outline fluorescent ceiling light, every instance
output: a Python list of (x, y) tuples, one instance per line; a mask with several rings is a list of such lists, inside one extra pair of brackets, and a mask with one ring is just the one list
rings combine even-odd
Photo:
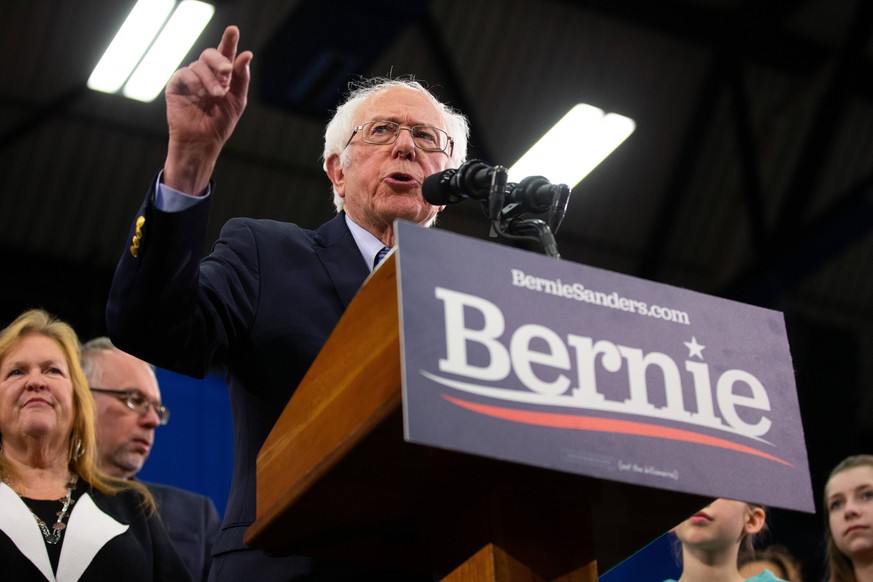
[(184, 0), (179, 5), (162, 31), (125, 85), (123, 91), (125, 97), (146, 102), (154, 100), (161, 92), (168, 80), (187, 54), (213, 15), (215, 10), (212, 5), (195, 0)]
[(163, 25), (175, 5), (175, 0), (139, 0), (134, 7), (90, 76), (87, 85), (89, 89), (109, 93), (115, 93), (121, 88)]
[(631, 119), (614, 113), (604, 114), (604, 110), (585, 104), (577, 104), (526, 153), (508, 170), (510, 181), (519, 181), (526, 176), (539, 175), (556, 184), (566, 184), (572, 188), (584, 178), (635, 130), (635, 122)]
[(147, 102), (158, 96), (169, 78), (179, 65), (214, 14), (214, 6), (195, 0), (185, 0), (177, 4), (176, 0), (139, 0), (136, 4), (92, 74), (88, 82), (88, 88), (109, 93), (116, 93), (123, 87), (123, 94), (129, 98)]

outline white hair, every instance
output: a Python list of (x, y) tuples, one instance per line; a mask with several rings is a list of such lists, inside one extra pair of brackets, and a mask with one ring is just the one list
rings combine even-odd
[[(338, 108), (326, 128), (325, 133), (323, 159), (323, 167), (327, 172), (327, 160), (334, 155), (339, 155), (341, 164), (345, 165), (348, 160), (346, 147), (349, 137), (353, 132), (357, 111), (369, 98), (392, 87), (403, 87), (418, 91), (427, 97), (437, 110), (443, 121), (443, 128), (455, 142), (449, 158), (449, 167), (459, 167), (466, 158), (469, 133), (469, 122), (463, 114), (441, 102), (423, 85), (411, 77), (391, 78), (375, 77), (358, 81), (352, 88), (346, 99)], [(344, 200), (333, 187), (334, 203), (338, 213), (343, 209)]]

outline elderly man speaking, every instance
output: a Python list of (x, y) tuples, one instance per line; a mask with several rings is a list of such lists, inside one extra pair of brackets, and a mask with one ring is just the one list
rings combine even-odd
[[(417, 81), (379, 79), (361, 85), (336, 112), (325, 131), (324, 167), (333, 189), (338, 215), (313, 231), (279, 221), (233, 218), (225, 224), (209, 255), (203, 256), (209, 207), (219, 188), (210, 180), (221, 150), (245, 110), (253, 55), (248, 51), (237, 54), (239, 29), (227, 27), (217, 48), (205, 50), (197, 61), (175, 73), (166, 89), (169, 142), (166, 160), (137, 215), (115, 275), (107, 308), (108, 330), (120, 348), (164, 368), (199, 377), (218, 364), (226, 368), (234, 422), (234, 469), (226, 515), (215, 548), (211, 580), (343, 580), (350, 579), (411, 580), (411, 573), (360, 571), (356, 566), (325, 562), (304, 556), (272, 556), (244, 545), (243, 536), (255, 517), (256, 455), (288, 400), (384, 248), (394, 246), (393, 221), (399, 218), (430, 226), (440, 209), (424, 200), (421, 185), (426, 176), (460, 164), (466, 155), (468, 124), (465, 117), (441, 103)], [(229, 192), (220, 195), (244, 196), (246, 192)]]

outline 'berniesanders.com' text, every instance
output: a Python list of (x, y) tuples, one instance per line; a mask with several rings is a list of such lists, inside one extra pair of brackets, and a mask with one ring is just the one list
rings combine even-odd
[(592, 290), (587, 288), (581, 283), (563, 283), (561, 279), (548, 279), (525, 274), (522, 270), (511, 269), (513, 286), (520, 287), (565, 298), (655, 318), (679, 324), (690, 325), (690, 319), (687, 313), (680, 310), (653, 305), (649, 305), (645, 302), (620, 296), (617, 291), (605, 292)]

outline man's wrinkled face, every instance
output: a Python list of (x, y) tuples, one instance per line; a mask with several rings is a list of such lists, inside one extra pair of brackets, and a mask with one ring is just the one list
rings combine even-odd
[[(430, 204), (423, 199), (421, 187), (425, 177), (448, 168), (449, 158), (446, 152), (428, 152), (415, 147), (411, 133), (402, 129), (393, 144), (374, 145), (363, 142), (359, 134), (355, 135), (342, 156), (344, 164), (337, 155), (328, 161), (329, 175), (339, 195), (343, 197), (346, 213), (357, 223), (371, 232), (383, 230), (399, 218), (425, 225), (429, 224), (441, 208)], [(429, 125), (445, 130), (442, 117), (428, 98), (420, 92), (406, 87), (391, 87), (371, 97), (357, 111), (355, 127), (372, 120), (393, 121), (407, 128), (417, 125)]]
[[(94, 392), (97, 417), (97, 437), (99, 464), (102, 469), (113, 476), (126, 479), (132, 477), (140, 470), (147, 459), (154, 441), (154, 430), (161, 423), (152, 406), (144, 413), (129, 408), (123, 399), (107, 393)], [(138, 390), (151, 401), (160, 402), (161, 396), (154, 372), (148, 364), (119, 350), (100, 352), (92, 357), (99, 358), (99, 378), (90, 379), (92, 386), (112, 390)]]

